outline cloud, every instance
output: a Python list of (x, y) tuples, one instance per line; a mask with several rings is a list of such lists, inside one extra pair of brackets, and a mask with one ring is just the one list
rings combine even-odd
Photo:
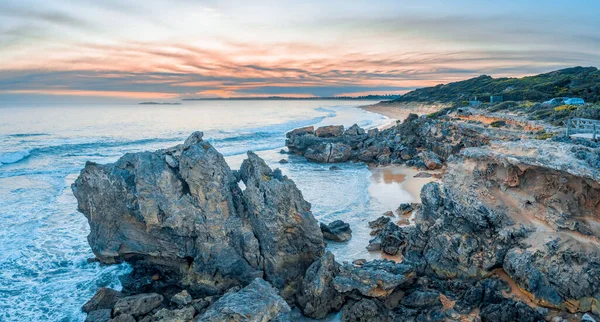
[(336, 95), (355, 92), (402, 92), (413, 88), (460, 80), (482, 74), (497, 76), (523, 76), (575, 65), (598, 65), (600, 61), (600, 22), (593, 20), (578, 0), (570, 5), (575, 12), (560, 12), (561, 6), (549, 4), (532, 13), (522, 9), (531, 5), (510, 1), (498, 8), (482, 2), (461, 0), (453, 7), (443, 6), (444, 0), (430, 0), (402, 5), (390, 0), (382, 0), (373, 5), (359, 1), (345, 4), (338, 0), (325, 3), (289, 1), (285, 3), (270, 1), (200, 1), (188, 0), (169, 3), (150, 0), (141, 5), (131, 0), (90, 1), (54, 1), (24, 0), (20, 2), (0, 4), (0, 66), (0, 88), (4, 93), (68, 95), (93, 94), (139, 97), (143, 93), (183, 97), (215, 95)]

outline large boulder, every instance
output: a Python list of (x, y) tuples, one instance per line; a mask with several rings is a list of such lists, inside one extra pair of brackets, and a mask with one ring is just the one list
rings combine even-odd
[[(127, 154), (114, 163), (105, 165), (88, 162), (72, 186), (73, 192), (78, 201), (78, 209), (87, 217), (91, 230), (88, 240), (97, 259), (106, 264), (127, 261), (133, 265), (134, 270), (158, 276), (155, 280), (166, 285), (174, 285), (205, 294), (219, 294), (234, 286), (243, 286), (262, 276), (290, 296), (303, 276), (306, 268), (323, 254), (324, 244), (318, 224), (310, 211), (310, 204), (305, 201), (293, 182), (268, 168), (264, 162), (253, 153), (249, 153), (240, 173), (234, 174), (220, 154), (197, 131), (182, 144), (165, 150)], [(237, 183), (241, 177), (247, 188), (243, 193)]]
[(341, 220), (336, 220), (328, 224), (320, 223), (320, 227), (324, 238), (330, 240), (340, 242), (348, 241), (352, 236), (352, 231), (349, 224), (344, 222)]
[(304, 315), (312, 318), (319, 319), (324, 318), (330, 311), (338, 311), (341, 307), (345, 297), (335, 289), (332, 284), (334, 277), (339, 273), (339, 264), (335, 262), (333, 254), (327, 252), (323, 257), (313, 263), (307, 270), (302, 284), (301, 295), (299, 298), (299, 304)]
[(323, 237), (316, 220), (312, 215), (310, 203), (304, 200), (301, 192), (296, 186), (292, 180), (282, 175), (280, 169), (271, 170), (262, 159), (252, 152), (248, 152), (248, 158), (243, 161), (239, 174), (246, 187), (243, 193), (243, 199), (246, 216), (246, 220), (250, 226), (260, 246), (260, 258), (256, 258), (257, 262), (263, 271), (265, 279), (282, 291), (282, 296), (287, 298), (296, 292), (307, 268), (317, 259), (324, 255), (324, 246)]
[(329, 126), (323, 126), (318, 128), (315, 132), (316, 136), (321, 138), (338, 137), (343, 135), (344, 133), (344, 126), (342, 125), (337, 126), (335, 125), (331, 125)]
[(286, 138), (290, 138), (294, 136), (299, 136), (307, 134), (314, 134), (314, 127), (312, 126), (308, 126), (306, 127), (298, 128), (286, 133)]
[(261, 279), (257, 279), (238, 292), (226, 294), (209, 307), (208, 310), (196, 321), (209, 322), (253, 322), (276, 321), (290, 321), (289, 314), (291, 310), (286, 302), (269, 283)]
[(382, 303), (375, 299), (363, 298), (356, 302), (350, 302), (343, 307), (342, 312), (341, 321), (346, 322), (368, 322), (372, 321), (389, 322), (393, 321), (393, 316), (390, 310), (385, 307)]
[(356, 291), (364, 296), (380, 298), (385, 298), (398, 288), (410, 286), (415, 280), (417, 275), (413, 265), (409, 263), (398, 263), (388, 260), (373, 260), (366, 263), (358, 268), (351, 264), (345, 264), (341, 266), (339, 272), (333, 281), (333, 285), (336, 290), (341, 293)]
[(119, 299), (123, 297), (122, 293), (112, 289), (108, 288), (101, 287), (96, 291), (95, 295), (82, 306), (82, 312), (89, 313), (93, 311), (107, 309), (112, 309)]
[(162, 295), (154, 293), (150, 293), (148, 294), (138, 294), (122, 298), (117, 301), (113, 309), (113, 314), (116, 316), (123, 314), (128, 314), (134, 316), (141, 316), (146, 314), (150, 312), (161, 305), (164, 299)]
[(350, 157), (352, 152), (352, 148), (346, 144), (340, 143), (325, 143), (319, 145), (310, 147), (305, 151), (304, 156), (310, 161), (321, 163), (336, 163), (348, 161)]

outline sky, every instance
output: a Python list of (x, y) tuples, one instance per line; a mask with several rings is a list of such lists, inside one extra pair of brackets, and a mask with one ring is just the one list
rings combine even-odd
[(421, 0), (417, 1), (385, 0), (278, 0), (229, 1), (211, 0), (141, 1), (119, 0), (0, 0), (0, 101), (70, 100), (126, 100), (165, 101), (204, 97), (325, 96), (404, 93), (415, 88), (461, 80), (484, 74), (500, 77), (513, 77), (536, 74), (573, 66), (600, 66), (600, 0), (503, 0)]

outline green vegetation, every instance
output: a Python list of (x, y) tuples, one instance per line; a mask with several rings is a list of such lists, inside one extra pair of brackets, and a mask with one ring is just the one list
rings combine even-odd
[(534, 76), (519, 78), (494, 78), (485, 75), (463, 81), (414, 90), (393, 101), (396, 102), (436, 102), (462, 104), (474, 97), (483, 102), (489, 102), (490, 96), (502, 96), (505, 101), (525, 102), (523, 101), (542, 102), (557, 97), (579, 97), (590, 103), (600, 102), (600, 71), (594, 67), (574, 67)]
[(554, 111), (558, 112), (563, 111), (571, 111), (576, 109), (579, 107), (572, 105), (562, 105), (557, 107), (556, 108), (555, 106)]
[(547, 140), (553, 137), (554, 135), (554, 133), (542, 133), (535, 136), (535, 139), (540, 140)]
[(490, 126), (497, 128), (506, 126), (506, 121), (502, 120), (496, 120), (498, 121), (494, 121), (490, 123)]

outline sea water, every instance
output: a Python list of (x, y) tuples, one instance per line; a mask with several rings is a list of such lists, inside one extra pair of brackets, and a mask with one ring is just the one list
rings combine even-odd
[[(76, 209), (76, 202), (70, 187), (87, 161), (102, 163), (114, 162), (125, 153), (160, 149), (181, 143), (191, 132), (199, 130), (225, 156), (232, 169), (238, 169), (248, 150), (256, 151), (271, 167), (278, 167), (297, 184), (318, 220), (327, 223), (339, 218), (351, 224), (355, 236), (347, 243), (327, 243), (339, 262), (372, 257), (365, 249), (369, 239), (367, 222), (376, 218), (389, 208), (370, 195), (371, 173), (365, 165), (357, 163), (339, 164), (341, 170), (331, 171), (328, 164), (307, 163), (302, 157), (284, 155), (279, 152), (284, 146), (286, 132), (298, 127), (338, 124), (349, 126), (355, 123), (366, 128), (378, 127), (391, 121), (385, 117), (355, 107), (373, 102), (349, 101), (267, 101), (190, 101), (180, 105), (96, 105), (0, 106), (0, 321), (81, 321), (86, 317), (79, 309), (94, 293), (98, 287), (120, 288), (118, 277), (131, 269), (125, 264), (104, 266), (86, 261), (93, 256), (86, 239), (89, 229), (86, 219)], [(281, 158), (289, 159), (289, 163), (279, 164)]]

